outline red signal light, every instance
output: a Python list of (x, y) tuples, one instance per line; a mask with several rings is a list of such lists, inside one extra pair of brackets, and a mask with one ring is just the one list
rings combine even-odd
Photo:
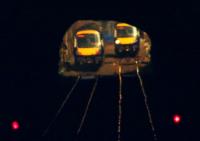
[(21, 127), (20, 126), (19, 122), (15, 120), (15, 121), (12, 122), (11, 125), (12, 130), (17, 130)]
[(179, 124), (181, 121), (181, 116), (177, 114), (173, 116), (173, 121), (175, 124)]

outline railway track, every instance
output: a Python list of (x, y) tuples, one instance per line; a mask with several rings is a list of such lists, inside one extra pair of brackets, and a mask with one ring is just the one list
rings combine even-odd
[[(115, 121), (116, 125), (117, 124), (116, 128), (118, 128), (114, 131), (116, 135), (116, 140), (118, 141), (122, 141), (123, 136), (122, 135), (124, 134), (122, 130), (123, 130), (123, 105), (127, 104), (123, 102), (123, 96), (130, 93), (128, 91), (124, 91), (127, 86), (123, 85), (122, 66), (119, 65), (118, 72), (118, 92), (116, 92), (117, 96), (116, 106), (117, 111), (115, 120), (117, 120), (117, 122)], [(89, 93), (88, 99), (85, 106), (83, 107), (84, 111), (81, 116), (81, 119), (77, 127), (77, 129), (75, 135), (75, 140), (77, 140), (77, 136), (82, 132), (84, 128), (82, 128), (88, 125), (85, 123), (88, 116), (89, 109), (91, 108), (91, 104), (94, 96), (97, 92), (97, 90), (99, 83), (99, 79), (102, 79), (97, 76), (94, 77), (96, 78), (91, 81), (93, 81), (90, 87), (91, 87), (88, 93)], [(46, 128), (43, 133), (43, 136), (47, 136), (48, 132), (51, 130), (52, 130), (54, 124), (56, 124), (58, 116), (61, 114), (66, 104), (70, 99), (71, 96), (77, 88), (80, 81), (84, 81), (86, 80), (82, 80), (80, 76), (78, 76), (75, 81), (69, 92), (67, 93), (65, 98), (58, 109), (54, 117)], [(152, 134), (153, 134), (152, 137), (154, 141), (157, 141), (157, 136), (156, 134), (154, 125), (147, 99), (147, 95), (145, 90), (142, 78), (140, 75), (140, 70), (137, 60), (136, 63), (137, 78), (139, 81), (137, 82), (140, 88), (144, 99), (144, 103), (143, 103), (145, 106), (149, 121), (148, 121), (151, 128)]]

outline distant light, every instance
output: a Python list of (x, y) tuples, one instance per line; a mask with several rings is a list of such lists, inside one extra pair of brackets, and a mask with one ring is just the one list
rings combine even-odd
[(14, 130), (18, 130), (20, 127), (19, 122), (15, 120), (15, 122), (14, 120), (11, 124), (12, 129)]
[(115, 40), (115, 43), (118, 44), (120, 43), (120, 40)]
[(173, 116), (173, 121), (175, 124), (179, 124), (181, 121), (181, 116), (177, 114)]

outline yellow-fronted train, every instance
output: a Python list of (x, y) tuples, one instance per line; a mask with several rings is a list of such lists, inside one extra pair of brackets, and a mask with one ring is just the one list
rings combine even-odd
[(85, 30), (80, 30), (75, 33), (74, 40), (74, 50), (75, 64), (79, 64), (77, 65), (84, 64), (101, 64), (103, 60), (104, 52), (103, 46), (103, 42), (101, 39), (101, 35), (99, 31), (92, 29), (83, 29)]
[(115, 27), (114, 35), (115, 41), (115, 51), (116, 55), (120, 55), (127, 54), (134, 55), (138, 52), (140, 44), (140, 34), (138, 29), (134, 26), (124, 23), (117, 23)]

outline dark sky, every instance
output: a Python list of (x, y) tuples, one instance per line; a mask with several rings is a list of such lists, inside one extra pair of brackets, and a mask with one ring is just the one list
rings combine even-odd
[[(0, 8), (0, 21), (1, 59), (0, 80), (1, 84), (0, 93), (0, 135), (4, 140), (34, 140), (39, 139), (42, 132), (55, 114), (58, 107), (74, 82), (74, 78), (63, 78), (57, 74), (59, 55), (58, 49), (64, 33), (71, 24), (77, 20), (82, 19), (109, 20), (114, 20), (123, 21), (135, 25), (148, 33), (152, 41), (152, 74), (145, 74), (143, 76), (149, 98), (150, 106), (160, 140), (180, 140), (184, 139), (189, 141), (198, 140), (198, 115), (199, 111), (198, 106), (199, 90), (198, 86), (199, 78), (199, 56), (200, 52), (199, 45), (199, 23), (198, 18), (200, 13), (198, 3), (193, 1), (183, 2), (162, 2), (156, 3), (141, 1), (143, 2), (123, 1), (89, 1), (53, 2), (45, 1), (41, 2), (33, 1), (24, 1), (4, 1)], [(110, 77), (108, 78), (101, 78), (93, 104), (91, 109), (91, 113), (87, 120), (87, 124), (81, 133), (79, 140), (116, 140), (115, 126), (116, 126), (116, 105), (118, 81), (117, 77)], [(124, 140), (151, 140), (151, 132), (148, 126), (148, 121), (143, 101), (136, 78), (124, 78), (124, 90), (127, 94), (124, 99), (124, 115), (123, 136)], [(52, 136), (61, 140), (73, 140), (75, 136), (74, 132), (80, 120), (80, 114), (83, 110), (94, 80), (82, 80), (71, 101), (62, 113), (57, 123), (45, 139), (50, 138), (54, 140)], [(10, 132), (8, 123), (14, 119), (19, 119), (22, 124), (22, 129), (17, 133)], [(170, 118), (175, 113), (179, 113), (183, 115), (184, 119), (182, 124), (178, 127), (173, 125)]]

